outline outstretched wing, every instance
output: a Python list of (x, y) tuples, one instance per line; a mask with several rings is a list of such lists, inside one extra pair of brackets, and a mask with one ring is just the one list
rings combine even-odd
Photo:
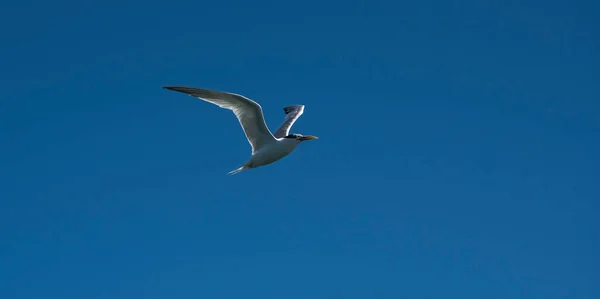
[(167, 86), (163, 88), (188, 94), (226, 109), (232, 110), (240, 123), (249, 142), (252, 147), (252, 154), (264, 145), (275, 141), (274, 137), (269, 130), (265, 122), (261, 106), (257, 103), (243, 96), (236, 94), (205, 89), (179, 86)]
[(289, 133), (290, 129), (297, 119), (303, 114), (304, 110), (304, 105), (295, 105), (289, 106), (284, 108), (284, 112), (286, 113), (286, 117), (283, 123), (274, 134), (275, 137), (280, 138), (287, 136)]

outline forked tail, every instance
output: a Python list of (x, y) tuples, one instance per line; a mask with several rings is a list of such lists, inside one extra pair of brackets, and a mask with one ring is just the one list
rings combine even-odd
[(241, 167), (236, 169), (229, 172), (227, 173), (230, 175), (234, 175), (239, 173), (247, 169), (249, 169), (244, 166)]

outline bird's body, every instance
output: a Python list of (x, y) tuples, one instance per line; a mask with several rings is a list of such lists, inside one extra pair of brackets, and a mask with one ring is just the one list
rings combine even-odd
[(275, 144), (268, 146), (262, 148), (254, 154), (252, 156), (248, 162), (251, 165), (256, 165), (260, 166), (269, 164), (274, 162), (284, 157), (294, 151), (299, 144), (299, 142), (294, 139), (278, 138)]
[(285, 107), (286, 118), (284, 122), (276, 132), (272, 134), (267, 127), (263, 117), (261, 105), (245, 97), (235, 94), (205, 89), (175, 86), (163, 87), (170, 90), (182, 92), (219, 106), (226, 109), (232, 110), (238, 119), (252, 148), (252, 156), (239, 168), (228, 173), (235, 174), (245, 170), (270, 164), (288, 155), (295, 150), (302, 141), (318, 139), (314, 136), (305, 136), (298, 134), (289, 134), (289, 131), (294, 122), (303, 114), (304, 109), (304, 105), (296, 105)]

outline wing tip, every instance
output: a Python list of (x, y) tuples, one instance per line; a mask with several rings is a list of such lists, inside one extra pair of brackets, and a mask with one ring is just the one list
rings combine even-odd
[(190, 95), (192, 95), (192, 91), (191, 88), (182, 86), (163, 86), (164, 89), (175, 91), (183, 93)]
[(286, 115), (292, 112), (297, 109), (303, 109), (304, 107), (304, 105), (292, 105), (290, 106), (284, 107), (283, 109)]
[(162, 86), (162, 88), (169, 90), (171, 90), (178, 91), (179, 87), (177, 86)]
[(162, 86), (162, 88), (170, 90), (178, 91), (183, 88), (180, 86)]

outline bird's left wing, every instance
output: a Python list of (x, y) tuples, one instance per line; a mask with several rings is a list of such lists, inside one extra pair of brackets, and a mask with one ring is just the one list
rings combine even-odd
[(290, 129), (295, 122), (303, 113), (304, 109), (304, 105), (295, 105), (289, 106), (284, 108), (284, 112), (286, 113), (286, 117), (283, 123), (274, 134), (275, 137), (280, 138), (284, 137), (288, 135)]
[(167, 86), (163, 88), (188, 94), (226, 109), (232, 110), (238, 119), (252, 148), (253, 153), (257, 151), (261, 146), (275, 141), (275, 139), (269, 130), (265, 122), (261, 106), (257, 103), (243, 96), (236, 94), (205, 89), (179, 86)]

